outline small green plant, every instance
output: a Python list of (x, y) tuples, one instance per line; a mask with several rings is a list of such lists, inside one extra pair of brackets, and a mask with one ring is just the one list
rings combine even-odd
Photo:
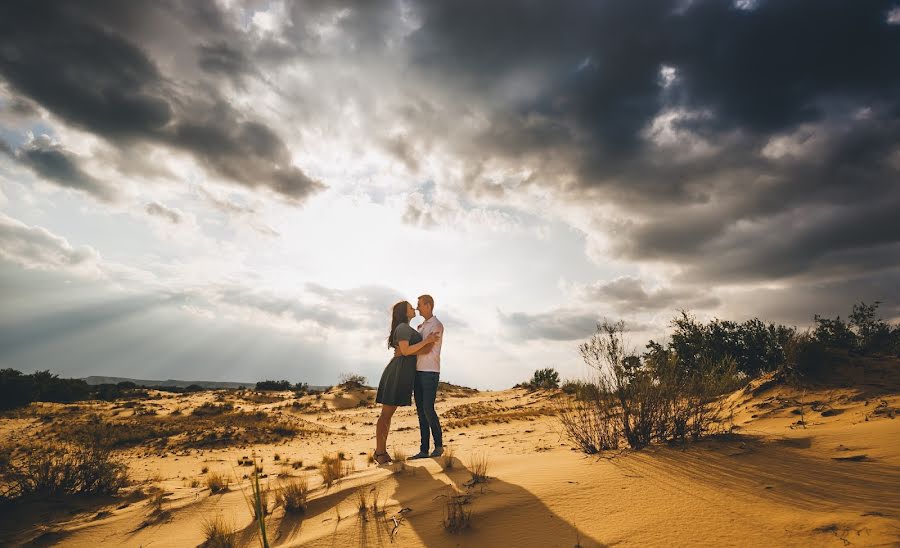
[(264, 489), (260, 483), (260, 476), (255, 465), (254, 470), (250, 477), (250, 485), (251, 493), (249, 496), (242, 490), (244, 497), (254, 521), (255, 521), (260, 543), (263, 548), (269, 548), (265, 519), (269, 512), (268, 505), (268, 500), (269, 490), (267, 485)]

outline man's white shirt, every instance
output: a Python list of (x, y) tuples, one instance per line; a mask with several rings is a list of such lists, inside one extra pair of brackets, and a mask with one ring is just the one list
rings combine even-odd
[(442, 323), (434, 316), (420, 324), (417, 329), (424, 339), (431, 333), (441, 333), (441, 336), (428, 354), (421, 354), (417, 356), (416, 367), (416, 371), (440, 372), (440, 354), (443, 337), (444, 328)]

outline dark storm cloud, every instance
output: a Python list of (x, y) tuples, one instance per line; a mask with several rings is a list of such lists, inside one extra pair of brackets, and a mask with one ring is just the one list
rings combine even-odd
[[(75, 5), (55, 2), (10, 3), (0, 5), (0, 74), (11, 87), (69, 123), (99, 135), (117, 147), (146, 142), (168, 145), (190, 154), (212, 174), (250, 187), (265, 187), (289, 199), (300, 200), (325, 187), (292, 164), (286, 145), (271, 129), (236, 110), (220, 97), (214, 84), (176, 82), (177, 75), (164, 75), (148, 51), (119, 32), (133, 28), (138, 35), (148, 32), (145, 26), (165, 19), (160, 13), (167, 4), (127, 3), (96, 3)], [(197, 45), (201, 54), (199, 64), (209, 72), (226, 72), (232, 77), (247, 66), (241, 52), (205, 42)], [(198, 39), (206, 40), (214, 31), (230, 32), (211, 3), (202, 9), (177, 5), (171, 8), (185, 18), (205, 21)], [(158, 28), (162, 34), (170, 29)]]
[(205, 44), (198, 46), (199, 59), (198, 64), (203, 70), (213, 74), (223, 74), (233, 79), (236, 83), (240, 84), (242, 75), (253, 73), (253, 68), (249, 60), (243, 52), (230, 46), (224, 42), (214, 44)]
[(655, 290), (647, 291), (639, 279), (630, 277), (621, 277), (609, 282), (598, 282), (587, 287), (584, 291), (584, 298), (591, 302), (612, 304), (621, 313), (663, 310), (688, 309), (699, 309), (714, 308), (720, 304), (720, 299), (701, 290), (682, 288), (662, 288)]
[[(800, 276), (835, 267), (831, 258), (900, 241), (900, 216), (887, 213), (900, 198), (900, 26), (886, 21), (896, 2), (762, 1), (745, 10), (723, 0), (630, 2), (485, 2), (423, 3), (418, 12), (424, 24), (410, 36), (411, 54), (419, 70), (489, 109), (488, 127), (457, 147), (469, 155), (470, 166), (500, 158), (537, 167), (526, 183), (557, 187), (559, 193), (581, 203), (617, 204), (626, 222), (618, 224), (613, 250), (629, 260), (656, 260), (689, 267), (694, 280), (730, 281)], [(784, 155), (762, 154), (777, 138), (796, 136)], [(670, 112), (668, 143), (650, 131)], [(481, 195), (477, 167), (469, 184), (474, 194)], [(693, 142), (709, 149), (694, 156), (687, 150)], [(882, 267), (898, 263), (897, 255), (883, 255)], [(571, 175), (577, 184), (561, 185)]]
[(14, 157), (22, 164), (28, 167), (36, 174), (45, 180), (60, 186), (84, 191), (103, 201), (112, 201), (115, 197), (115, 191), (107, 185), (96, 179), (82, 169), (76, 156), (67, 151), (59, 145), (51, 143), (47, 138), (37, 138), (27, 145), (19, 149), (14, 153)]
[[(517, 339), (532, 340), (574, 341), (585, 339), (595, 332), (598, 325), (604, 318), (599, 314), (561, 308), (546, 312), (534, 314), (522, 313), (513, 313), (508, 315), (498, 311), (498, 315), (506, 330)], [(646, 330), (649, 326), (635, 322), (626, 322), (626, 332)]]
[(514, 313), (507, 315), (499, 313), (500, 318), (507, 330), (517, 339), (531, 340), (544, 339), (558, 341), (572, 341), (587, 338), (595, 329), (599, 319), (596, 314), (584, 313), (562, 310), (557, 310), (538, 314)]

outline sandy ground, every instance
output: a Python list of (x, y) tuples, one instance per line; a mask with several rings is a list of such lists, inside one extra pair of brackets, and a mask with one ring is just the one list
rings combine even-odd
[[(233, 401), (244, 410), (258, 410), (306, 425), (303, 433), (288, 441), (217, 448), (180, 448), (175, 451), (139, 446), (118, 453), (127, 461), (136, 484), (119, 498), (20, 505), (0, 518), (0, 544), (83, 546), (198, 546), (204, 542), (203, 521), (218, 513), (237, 528), (239, 545), (260, 545), (245, 498), (249, 490), (239, 458), (250, 455), (260, 461), (271, 489), (301, 474), (308, 477), (311, 489), (308, 511), (297, 516), (277, 507), (266, 521), (271, 545), (287, 546), (900, 546), (900, 421), (894, 418), (900, 405), (899, 362), (884, 362), (868, 371), (858, 370), (851, 386), (792, 389), (761, 379), (727, 397), (738, 435), (702, 441), (682, 447), (659, 446), (598, 457), (585, 455), (570, 448), (551, 409), (559, 393), (510, 390), (495, 392), (452, 391), (443, 393), (437, 407), (445, 423), (445, 441), (454, 453), (450, 470), (441, 459), (427, 459), (379, 467), (367, 461), (374, 444), (374, 424), (379, 410), (371, 404), (373, 390), (333, 390), (319, 397), (305, 396), (293, 407), (294, 395), (285, 392), (272, 402)], [(1, 420), (0, 435), (16, 443), (46, 435), (41, 413), (65, 414), (65, 406), (44, 404)], [(411, 454), (418, 450), (418, 425), (414, 408), (402, 408), (395, 417), (389, 447)], [(225, 397), (207, 392), (141, 402), (161, 415)], [(316, 466), (324, 454), (343, 452), (351, 473), (327, 489)], [(443, 524), (449, 495), (458, 496), (471, 516), (469, 527), (456, 535), (446, 531)], [(225, 494), (211, 494), (205, 483), (206, 473), (226, 473), (233, 481)], [(79, 412), (96, 411), (113, 419), (131, 413), (107, 403), (80, 404)], [(472, 485), (470, 468), (479, 457), (487, 457), (489, 481)], [(163, 514), (153, 514), (147, 496), (157, 486), (164, 492)], [(378, 500), (379, 511), (359, 514), (358, 493)]]

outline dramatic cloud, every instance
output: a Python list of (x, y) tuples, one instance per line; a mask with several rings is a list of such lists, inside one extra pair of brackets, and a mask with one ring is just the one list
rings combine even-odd
[[(65, 269), (92, 264), (99, 253), (161, 280), (156, 290), (185, 297), (184, 309), (202, 322), (225, 315), (294, 334), (365, 340), (378, 351), (355, 347), (349, 361), (378, 362), (387, 309), (406, 291), (433, 291), (463, 337), (562, 349), (590, 335), (603, 314), (625, 318), (644, 336), (681, 307), (708, 316), (808, 323), (813, 313), (844, 314), (856, 299), (880, 300), (886, 316), (897, 317), (900, 280), (900, 6), (896, 0), (772, 0), (524, 1), (338, 0), (191, 2), (151, 1), (66, 3), (40, 1), (0, 3), (0, 197), (22, 222), (5, 219), (3, 257), (19, 266)], [(43, 192), (24, 173), (77, 192)], [(477, 349), (497, 362), (519, 357), (484, 346)]]
[[(178, 26), (183, 40), (189, 28), (199, 41), (214, 31), (237, 33), (237, 29), (226, 27), (214, 9), (188, 13), (166, 12), (167, 5), (143, 2), (114, 5), (100, 3), (77, 6), (41, 1), (26, 4), (10, 3), (0, 7), (0, 74), (10, 86), (70, 124), (98, 135), (113, 145), (126, 147), (141, 143), (160, 144), (188, 154), (215, 176), (250, 187), (265, 187), (288, 199), (302, 201), (325, 186), (294, 165), (287, 147), (272, 129), (231, 105), (210, 82), (188, 79), (176, 80), (181, 74), (167, 75), (143, 47), (129, 40), (133, 30), (136, 36), (145, 35), (155, 23), (163, 36), (169, 31), (173, 16), (184, 15)], [(224, 46), (197, 44), (202, 70), (234, 75), (240, 72), (242, 56)], [(193, 17), (207, 21), (199, 28), (190, 28)]]
[(14, 152), (6, 143), (0, 143), (0, 151), (15, 159), (23, 165), (29, 168), (38, 176), (49, 182), (65, 188), (70, 188), (83, 191), (102, 201), (113, 201), (116, 196), (115, 190), (106, 184), (93, 177), (82, 168), (78, 158), (58, 144), (52, 142), (47, 136), (41, 136), (32, 140), (24, 146)]
[[(558, 197), (582, 203), (616, 203), (623, 218), (597, 222), (602, 229), (617, 234), (607, 251), (627, 260), (692, 265), (687, 276), (694, 280), (726, 281), (796, 276), (830, 268), (830, 256), (896, 241), (900, 217), (887, 218), (880, 213), (894, 208), (900, 194), (896, 181), (900, 170), (900, 78), (894, 53), (900, 46), (900, 29), (885, 18), (893, 2), (755, 2), (751, 10), (712, 0), (688, 2), (599, 3), (563, 2), (540, 4), (462, 2), (429, 4), (420, 10), (423, 24), (409, 37), (416, 66), (483, 109), (484, 127), (454, 144), (472, 163), (521, 162), (532, 168), (526, 183), (555, 188)], [(861, 228), (857, 220), (871, 213), (880, 221)], [(880, 249), (886, 263), (897, 261), (890, 249)], [(724, 249), (740, 258), (720, 258)]]
[(661, 310), (669, 311), (677, 309), (704, 309), (713, 308), (721, 304), (719, 299), (705, 291), (694, 289), (686, 289), (662, 288), (652, 291), (647, 291), (640, 280), (632, 277), (621, 277), (609, 282), (598, 282), (584, 288), (580, 293), (586, 301), (602, 304), (613, 304), (620, 313), (630, 313), (646, 311)]

